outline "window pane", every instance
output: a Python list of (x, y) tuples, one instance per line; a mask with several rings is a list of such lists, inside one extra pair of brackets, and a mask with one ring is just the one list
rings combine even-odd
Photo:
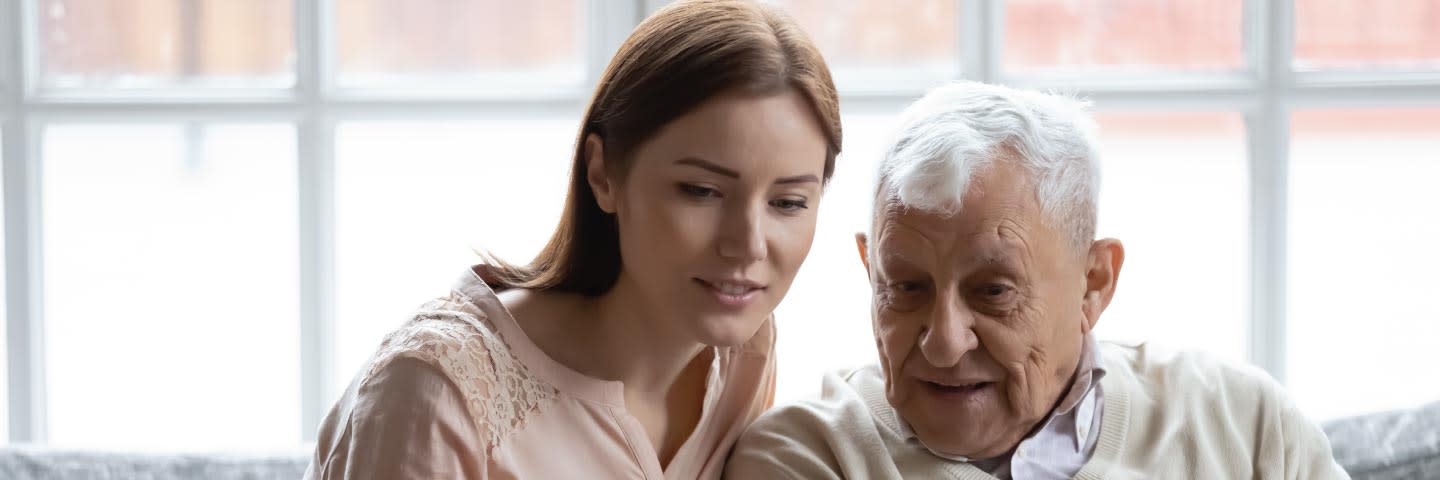
[(343, 388), (378, 346), (383, 335), (399, 326), (424, 302), (447, 293), (464, 268), (479, 261), (476, 250), (489, 251), (509, 261), (526, 263), (541, 249), (558, 221), (567, 187), (574, 138), (580, 112), (565, 117), (440, 123), (358, 123), (341, 125), (337, 132), (337, 323), (338, 387)]
[(807, 32), (822, 52), (840, 88), (850, 90), (880, 87), (919, 80), (930, 82), (954, 77), (958, 71), (958, 53), (957, 48), (958, 2), (953, 0), (775, 0), (771, 2), (786, 10)]
[(1169, 347), (1202, 349), (1237, 362), (1246, 360), (1248, 304), (1248, 183), (1244, 130), (1241, 115), (1232, 113), (1159, 114), (1143, 113), (1110, 113), (1098, 115), (1101, 130), (1102, 183), (1098, 236), (1120, 238), (1127, 251), (1116, 295), (1096, 328), (1101, 339), (1152, 342)]
[(1073, 70), (1137, 71), (1141, 70), (1190, 71), (1239, 69), (1243, 64), (1241, 34), (1242, 1), (1238, 0), (1209, 1), (1095, 0), (1013, 0), (1005, 2), (1005, 35), (1003, 59), (1006, 70), (1023, 72)]
[(1315, 417), (1326, 418), (1415, 405), (1440, 398), (1440, 382), (1435, 382), (1434, 366), (1440, 363), (1440, 276), (1440, 198), (1434, 184), (1440, 173), (1440, 110), (1374, 110), (1370, 111), (1305, 111), (1292, 115), (1289, 211), (1288, 385), (1302, 408)]
[(1381, 2), (1354, 0), (1295, 0), (1295, 36), (1294, 55), (1296, 67), (1301, 69), (1377, 67), (1403, 69), (1440, 69), (1440, 3), (1433, 0), (1393, 0)]
[(98, 88), (215, 87), (289, 87), (293, 82), (294, 45), (291, 1), (287, 0), (38, 0), (40, 86), (51, 88)]
[(299, 360), (296, 160), (293, 129), (283, 125), (237, 126), (162, 125), (154, 126), (108, 126), (66, 125), (46, 128), (43, 139), (44, 311), (46, 315), (50, 442), (63, 446), (176, 451), (289, 448), (299, 446)]
[(836, 369), (873, 363), (878, 359), (871, 322), (871, 291), (856, 249), (854, 234), (870, 229), (871, 200), (873, 196), (873, 176), (895, 124), (893, 114), (847, 114), (842, 119), (845, 131), (842, 153), (836, 164), (836, 171), (819, 205), (817, 229), (811, 250), (785, 298), (776, 310), (778, 363), (776, 401), (781, 403), (819, 394), (822, 374)]
[(478, 0), (459, 2), (448, 0), (336, 0), (338, 43), (338, 64), (341, 83), (346, 86), (385, 86), (425, 80), (426, 88), (434, 88), (438, 82), (461, 87), (478, 80), (490, 85), (579, 85), (583, 77), (582, 40), (585, 30), (583, 0), (540, 0), (521, 2), (505, 0)]

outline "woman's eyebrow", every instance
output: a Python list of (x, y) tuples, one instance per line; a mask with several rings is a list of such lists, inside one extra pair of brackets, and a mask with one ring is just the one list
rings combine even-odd
[(677, 165), (688, 165), (704, 169), (720, 175), (732, 178), (739, 179), (739, 173), (734, 170), (730, 169), (706, 160), (694, 157), (686, 157), (673, 162)]
[[(740, 176), (738, 172), (734, 170), (697, 157), (686, 157), (675, 161), (674, 165), (687, 165), (703, 169), (726, 177), (738, 179)], [(779, 185), (805, 183), (819, 183), (819, 179), (816, 175), (810, 174), (806, 174), (780, 178), (776, 180), (775, 184)]]
[(815, 183), (819, 183), (819, 179), (816, 175), (802, 175), (780, 178), (774, 183), (779, 184)]

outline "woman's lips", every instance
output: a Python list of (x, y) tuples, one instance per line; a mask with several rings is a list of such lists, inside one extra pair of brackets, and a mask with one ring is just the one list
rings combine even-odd
[(747, 306), (754, 301), (766, 287), (756, 282), (742, 279), (712, 280), (700, 278), (694, 278), (693, 280), (707, 290), (714, 299), (721, 305), (728, 308), (739, 309)]

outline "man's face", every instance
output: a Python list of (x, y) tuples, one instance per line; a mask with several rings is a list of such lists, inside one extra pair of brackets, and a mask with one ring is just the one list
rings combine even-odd
[(1084, 338), (1104, 305), (1093, 309), (1095, 283), (1092, 252), (1078, 251), (1072, 239), (1044, 222), (1031, 180), (1019, 165), (1008, 159), (1000, 159), (975, 176), (957, 214), (948, 216), (912, 211), (891, 214), (876, 223), (873, 258), (865, 258), (874, 290), (872, 315), (889, 401), (928, 448), (941, 453), (979, 459), (991, 458), (1009, 451), (1049, 413), (1073, 377)]

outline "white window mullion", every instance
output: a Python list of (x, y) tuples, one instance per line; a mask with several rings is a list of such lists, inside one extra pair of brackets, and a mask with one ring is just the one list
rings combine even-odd
[(640, 16), (635, 23), (638, 25), (638, 22), (649, 16), (662, 7), (670, 3), (673, 0), (632, 0), (643, 9)]
[(334, 128), (326, 103), (334, 82), (330, 44), (333, 40), (334, 6), (332, 0), (295, 1), (296, 83), (295, 94), (301, 113), (296, 135), (298, 152), (299, 257), (300, 297), (301, 438), (303, 442), (313, 442), (328, 405), (338, 393), (334, 391), (335, 361), (335, 263)]
[(581, 97), (587, 100), (591, 89), (595, 86), (611, 58), (631, 32), (644, 17), (667, 2), (650, 0), (611, 1), (605, 0), (574, 0), (583, 3), (582, 7), (589, 27), (584, 38), (585, 66), (585, 82), (582, 87)]
[(37, 139), (40, 129), (25, 114), (25, 96), (29, 88), (25, 66), (29, 64), (25, 44), (26, 32), (31, 32), (29, 3), (21, 0), (0, 0), (0, 19), (8, 23), (3, 28), (7, 38), (0, 44), (6, 51), (0, 56), (7, 64), (1, 71), (6, 75), (4, 97), (6, 116), (4, 120), (4, 193), (8, 386), (9, 416), (10, 442), (43, 442), (46, 436), (46, 378), (41, 286), (39, 156)]
[(20, 80), (20, 54), (18, 46), (20, 32), (18, 28), (20, 22), (14, 21), (20, 17), (15, 13), (19, 7), (14, 0), (0, 0), (0, 110), (0, 121), (6, 120), (18, 105)]
[(1004, 31), (1003, 23), (1005, 14), (1003, 1), (991, 0), (955, 0), (959, 2), (957, 25), (957, 38), (961, 43), (957, 50), (960, 54), (961, 78), (988, 83), (1000, 82), (1000, 63)]
[(8, 395), (10, 442), (44, 442), (46, 426), (45, 396), (46, 391), (45, 348), (42, 309), (40, 235), (39, 151), (35, 142), (40, 130), (18, 113), (12, 112), (4, 123), (4, 197), (5, 235)]
[(1292, 109), (1375, 108), (1433, 108), (1440, 107), (1440, 77), (1429, 83), (1398, 85), (1392, 84), (1386, 85), (1379, 82), (1360, 82), (1330, 85), (1306, 84), (1297, 83), (1286, 91), (1286, 104)]
[(1247, 2), (1246, 34), (1245, 39), (1249, 66), (1260, 84), (1260, 97), (1257, 107), (1247, 117), (1251, 193), (1250, 218), (1251, 239), (1250, 252), (1250, 323), (1249, 360), (1268, 372), (1280, 382), (1284, 382), (1286, 370), (1287, 234), (1289, 111), (1285, 100), (1291, 81), (1293, 9), (1290, 2), (1251, 0)]

